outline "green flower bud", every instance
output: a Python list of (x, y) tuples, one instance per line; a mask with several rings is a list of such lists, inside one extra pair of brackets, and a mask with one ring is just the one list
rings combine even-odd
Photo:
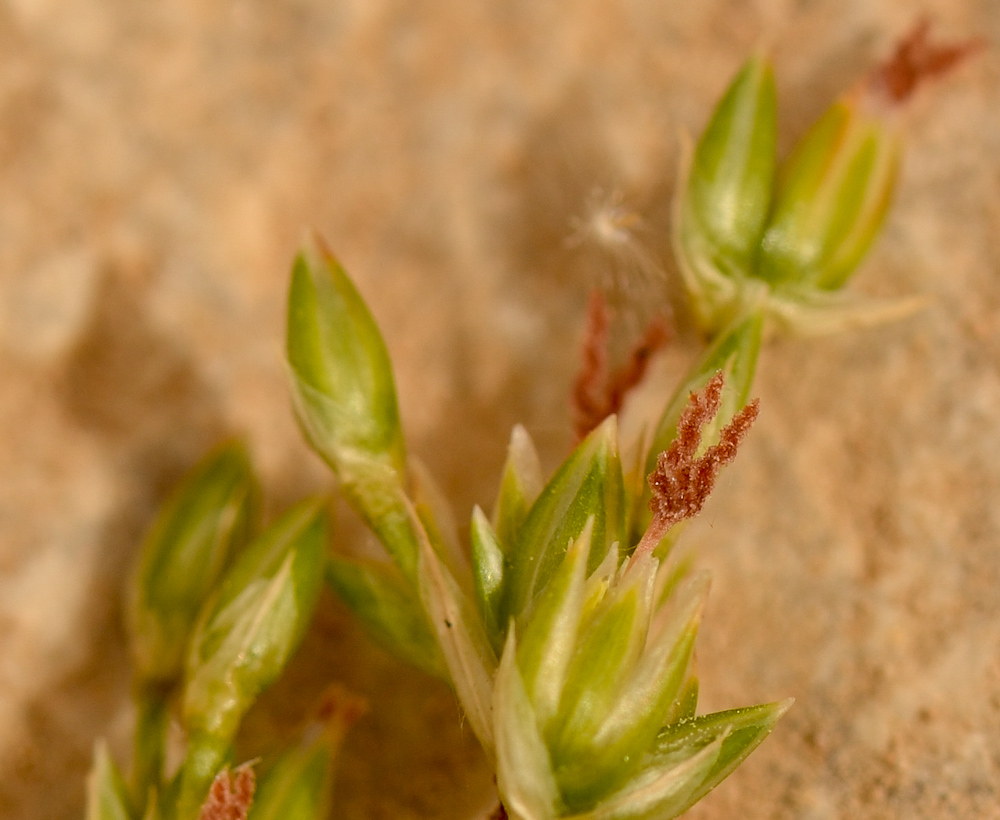
[(406, 462), (391, 365), (385, 344), (365, 303), (339, 263), (323, 248), (312, 243), (299, 254), (293, 266), (288, 308), (287, 353), (293, 376), (293, 395), (301, 423), (312, 445), (349, 484), (353, 470), (377, 463), (401, 473)]
[(93, 767), (87, 779), (87, 787), (86, 820), (134, 820), (129, 800), (128, 788), (122, 775), (109, 753), (105, 741), (101, 740), (95, 744)]
[(230, 744), (245, 713), (263, 690), (277, 678), (301, 640), (312, 617), (321, 590), (326, 533), (321, 500), (308, 500), (290, 510), (248, 546), (225, 576), (215, 596), (207, 603), (192, 641), (183, 696), (184, 724), (189, 736), (189, 755), (184, 767), (180, 802), (185, 812), (199, 804), (212, 778), (226, 761)]
[(497, 620), (502, 624), (512, 617), (519, 617), (532, 600), (544, 587), (562, 561), (568, 545), (578, 537), (590, 516), (594, 518), (594, 547), (590, 554), (590, 569), (594, 570), (614, 544), (622, 545), (625, 533), (625, 503), (622, 470), (618, 450), (616, 417), (611, 416), (584, 439), (560, 467), (532, 505), (518, 534), (517, 540), (507, 555), (504, 573), (504, 600)]
[(776, 163), (776, 96), (772, 68), (760, 54), (746, 62), (719, 103), (693, 154), (686, 176), (679, 187), (675, 210), (675, 249), (698, 319), (711, 330), (735, 316), (745, 298), (746, 279), (752, 275), (770, 204)]
[(853, 272), (881, 228), (890, 203), (900, 161), (901, 142), (897, 134), (864, 107), (858, 99), (848, 97), (832, 105), (795, 148), (778, 173), (778, 184), (772, 211), (762, 243), (758, 276), (776, 286), (787, 283), (808, 285), (825, 290), (839, 289)]
[(305, 248), (294, 261), (288, 306), (287, 351), (294, 408), (308, 442), (334, 469), (347, 499), (379, 537), (408, 579), (416, 579), (417, 542), (406, 511), (403, 493), (406, 457), (390, 360), (383, 339), (365, 303), (339, 263), (323, 248), (314, 243)]
[(235, 551), (247, 538), (254, 515), (258, 491), (244, 447), (239, 442), (230, 442), (213, 451), (185, 479), (162, 509), (143, 546), (135, 573), (128, 588), (127, 613), (133, 657), (139, 680), (167, 684), (180, 677), (188, 642), (200, 609)]

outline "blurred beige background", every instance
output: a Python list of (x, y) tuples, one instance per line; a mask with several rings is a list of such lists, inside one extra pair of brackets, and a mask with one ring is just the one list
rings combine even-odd
[[(124, 763), (131, 715), (118, 594), (137, 541), (169, 486), (219, 436), (246, 434), (274, 509), (327, 484), (326, 471), (301, 445), (288, 406), (281, 355), (286, 270), (304, 228), (322, 231), (370, 300), (393, 355), (410, 446), (436, 471), (464, 519), (472, 503), (490, 504), (510, 425), (525, 422), (551, 469), (571, 442), (567, 403), (587, 290), (598, 281), (624, 282), (626, 328), (677, 291), (667, 235), (679, 129), (700, 129), (730, 76), (755, 45), (769, 44), (777, 70), (784, 146), (924, 13), (942, 37), (984, 36), (988, 50), (914, 102), (905, 170), (887, 230), (852, 286), (877, 294), (928, 294), (933, 306), (904, 323), (827, 339), (777, 341), (766, 349), (757, 384), (762, 418), (690, 536), (716, 580), (699, 647), (705, 709), (794, 696), (798, 702), (760, 752), (690, 815), (694, 818), (992, 818), (1000, 801), (1000, 68), (1000, 2), (844, 2), (829, 0), (412, 3), (393, 0), (129, 3), (116, 0), (0, 0), (0, 817), (79, 818), (93, 738), (105, 734)], [(339, 679), (368, 696), (373, 711), (349, 736), (338, 786), (338, 818), (480, 818), (489, 807), (491, 782), (448, 692), (372, 647), (330, 598), (290, 677), (250, 720), (248, 743), (274, 743), (327, 680)], [(615, 197), (643, 219), (639, 257), (566, 242), (594, 199)], [(681, 338), (655, 369), (664, 392), (698, 348), (680, 314)], [(344, 519), (340, 539), (364, 537)]]

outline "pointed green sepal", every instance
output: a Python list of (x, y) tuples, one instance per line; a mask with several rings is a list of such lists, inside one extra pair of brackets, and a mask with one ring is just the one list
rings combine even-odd
[(93, 766), (87, 780), (86, 820), (134, 820), (126, 783), (120, 771), (111, 757), (105, 741), (100, 739), (95, 745)]
[(421, 529), (418, 575), (421, 598), (445, 660), (451, 680), (470, 726), (488, 755), (493, 755), (494, 743), (492, 712), (493, 677), (496, 671), (497, 659), (474, 603), (454, 578)]
[(901, 154), (900, 138), (882, 121), (868, 114), (857, 99), (844, 99), (832, 105), (795, 148), (779, 172), (774, 204), (761, 246), (759, 276), (774, 285), (785, 283), (806, 284), (826, 290), (840, 288), (853, 272), (881, 228), (892, 197)]
[(506, 576), (502, 618), (518, 617), (548, 582), (560, 564), (569, 545), (578, 538), (589, 518), (593, 516), (593, 543), (590, 553), (588, 570), (593, 571), (612, 547), (624, 541), (625, 498), (621, 463), (619, 458), (616, 418), (611, 416), (585, 438), (557, 471), (533, 504), (521, 528), (514, 548), (508, 553), (505, 568)]
[(519, 820), (553, 820), (561, 814), (561, 803), (548, 752), (537, 723), (534, 711), (519, 670), (515, 629), (513, 625), (508, 632), (506, 643), (497, 673), (493, 700), (496, 740), (496, 769), (497, 785), (502, 803), (510, 817)]
[(703, 749), (714, 744), (721, 743), (720, 749), (714, 761), (678, 812), (682, 812), (699, 800), (735, 770), (742, 761), (762, 742), (793, 703), (795, 699), (789, 698), (779, 702), (719, 712), (680, 722), (664, 728), (658, 736), (652, 757), (657, 767), (680, 765)]
[(570, 664), (576, 652), (582, 626), (581, 620), (586, 596), (586, 570), (592, 539), (594, 518), (590, 517), (582, 533), (568, 550), (562, 564), (539, 596), (529, 615), (518, 646), (518, 661), (525, 687), (535, 710), (538, 724), (542, 727), (548, 726), (557, 713)]
[(495, 652), (499, 653), (503, 645), (505, 628), (500, 625), (499, 616), (503, 593), (504, 569), (504, 555), (497, 535), (482, 510), (477, 505), (473, 511), (470, 532), (472, 571), (476, 600), (484, 627)]
[(218, 447), (200, 462), (176, 489), (161, 511), (143, 546), (134, 576), (129, 583), (126, 608), (132, 654), (139, 681), (170, 684), (183, 673), (184, 657), (199, 611), (233, 555), (246, 541), (252, 528), (259, 492), (243, 444), (233, 441)]
[(498, 536), (501, 547), (506, 553), (516, 543), (519, 531), (530, 508), (544, 487), (538, 455), (529, 433), (520, 425), (515, 425), (512, 431), (506, 461), (503, 469), (499, 491), (492, 517), (492, 522)]
[(672, 820), (696, 802), (697, 798), (691, 799), (698, 787), (710, 774), (721, 753), (723, 742), (721, 738), (700, 748), (689, 757), (673, 765), (651, 766), (642, 771), (618, 792), (608, 797), (591, 810), (574, 816), (572, 820)]
[(327, 560), (326, 578), (341, 599), (362, 622), (377, 642), (401, 659), (438, 678), (448, 681), (448, 674), (438, 644), (414, 590), (409, 587), (396, 569), (390, 565), (350, 559), (342, 556), (330, 556)]
[(696, 666), (696, 659), (693, 655), (690, 661), (687, 676), (677, 696), (668, 713), (665, 726), (694, 718), (696, 714), (699, 694), (699, 681)]
[(739, 313), (745, 279), (752, 276), (771, 200), (776, 162), (776, 95), (772, 69), (766, 59), (760, 55), (751, 58), (742, 68), (722, 98), (684, 170), (675, 205), (675, 250), (697, 316), (705, 328), (713, 331)]
[(230, 741), (235, 735), (239, 722), (256, 697), (276, 679), (303, 637), (317, 603), (322, 583), (326, 533), (324, 510), (325, 499), (314, 499), (299, 503), (253, 541), (226, 574), (216, 595), (208, 602), (192, 641), (183, 696), (184, 724), (189, 732), (203, 733), (220, 741)]
[(573, 657), (569, 665), (556, 717), (543, 728), (553, 762), (553, 769), (564, 800), (573, 809), (581, 811), (593, 806), (602, 796), (617, 788), (627, 770), (636, 760), (627, 753), (641, 754), (642, 748), (626, 749), (625, 756), (604, 756), (597, 744), (597, 736), (606, 720), (621, 706), (618, 699), (644, 649), (654, 590), (653, 577), (640, 573), (625, 574), (613, 584), (591, 619), (581, 630)]

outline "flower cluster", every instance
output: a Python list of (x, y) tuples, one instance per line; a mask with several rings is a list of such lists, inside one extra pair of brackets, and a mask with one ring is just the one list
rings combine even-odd
[[(720, 467), (733, 458), (756, 413), (756, 402), (742, 408), (752, 372), (740, 360), (759, 345), (759, 322), (737, 328), (708, 352), (664, 411), (653, 442), (665, 441), (663, 454), (642, 455), (637, 464), (655, 463), (648, 485), (623, 471), (615, 416), (609, 416), (582, 440), (546, 484), (528, 433), (515, 428), (493, 513), (473, 510), (469, 552), (458, 547), (432, 481), (424, 468), (412, 469), (402, 448), (395, 396), (385, 348), (371, 316), (338, 262), (317, 243), (302, 253), (295, 266), (289, 309), (288, 351), (297, 411), (310, 442), (334, 469), (346, 497), (382, 540), (394, 563), (364, 562), (341, 556), (331, 558), (328, 572), (335, 589), (388, 648), (447, 680), (456, 690), (470, 725), (496, 766), (499, 795), (508, 815), (526, 820), (548, 820), (561, 817), (666, 818), (679, 814), (724, 778), (767, 734), (788, 706), (788, 701), (696, 717), (697, 681), (692, 664), (694, 642), (708, 586), (705, 574), (688, 575), (684, 566), (671, 558), (668, 534), (674, 525), (700, 511)], [(380, 431), (365, 428), (372, 416), (383, 420)], [(326, 435), (329, 430), (365, 431), (363, 435)], [(724, 373), (729, 375), (728, 402), (723, 411)], [(637, 547), (632, 532), (646, 530)], [(335, 333), (337, 345), (326, 344), (326, 335)]]
[(980, 45), (976, 41), (944, 46), (930, 43), (925, 22), (902, 41), (891, 58), (828, 108), (779, 166), (776, 157), (777, 110), (773, 71), (763, 55), (750, 58), (724, 94), (695, 150), (687, 149), (675, 204), (675, 252), (697, 316), (705, 329), (713, 333), (749, 311), (763, 311), (777, 324), (800, 333), (814, 334), (903, 317), (924, 304), (917, 298), (885, 302), (864, 299), (842, 290), (882, 227), (895, 187), (902, 149), (898, 110), (924, 79), (947, 72)]
[[(242, 445), (226, 443), (200, 463), (168, 501), (144, 543), (126, 596), (137, 718), (131, 783), (99, 743), (88, 787), (87, 820), (321, 820), (329, 814), (333, 766), (341, 738), (364, 705), (337, 687), (328, 690), (315, 725), (257, 779), (249, 763), (232, 770), (234, 741), (249, 707), (280, 675), (305, 633), (325, 580), (385, 648), (451, 685), (495, 770), (502, 814), (521, 820), (667, 820), (684, 811), (727, 776), (771, 731), (791, 700), (699, 715), (694, 645), (709, 586), (707, 573), (693, 572), (673, 547), (686, 521), (701, 511), (722, 467), (731, 462), (759, 412), (750, 392), (766, 323), (814, 333), (901, 315), (917, 303), (867, 303), (842, 289), (882, 226), (897, 174), (901, 142), (891, 116), (924, 77), (945, 72), (975, 46), (932, 46), (922, 25), (864, 82), (829, 108), (782, 164), (776, 162), (776, 97), (772, 70), (762, 55), (750, 59), (725, 93), (698, 144), (688, 152), (675, 206), (675, 249), (696, 316), (713, 339), (637, 444), (622, 458), (615, 415), (667, 333), (653, 324), (622, 368), (611, 371), (606, 355), (607, 317), (601, 298), (593, 298), (583, 368), (574, 388), (578, 444), (546, 482), (528, 431), (515, 426), (491, 513), (474, 508), (465, 546), (430, 472), (407, 454), (388, 349), (363, 299), (339, 263), (318, 241), (308, 243), (293, 264), (288, 306), (287, 352), (293, 404), (305, 438), (332, 469), (341, 493), (386, 547), (387, 560), (362, 560), (327, 551), (326, 499), (304, 500), (262, 530), (257, 521), (259, 489)], [(168, 726), (174, 719), (184, 732), (184, 757), (176, 771), (165, 771)]]

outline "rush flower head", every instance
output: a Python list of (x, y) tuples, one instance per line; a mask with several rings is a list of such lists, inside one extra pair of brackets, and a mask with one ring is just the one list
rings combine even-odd
[(629, 558), (612, 549), (592, 570), (593, 515), (567, 549), (555, 571), (507, 633), (495, 680), (492, 704), (498, 787), (508, 815), (521, 820), (553, 820), (561, 817), (666, 819), (681, 813), (722, 780), (765, 737), (791, 703), (786, 701), (696, 718), (697, 681), (693, 668), (694, 642), (708, 590), (708, 576), (703, 573), (679, 581), (677, 567), (654, 556), (653, 551), (670, 525), (699, 512), (721, 467), (730, 461), (757, 414), (756, 401), (739, 411), (700, 456), (703, 429), (719, 414), (724, 378), (718, 372), (702, 390), (691, 395), (677, 426), (677, 436), (651, 476), (653, 518), (646, 535)]
[(978, 41), (941, 45), (930, 42), (927, 23), (921, 23), (901, 42), (892, 56), (829, 107), (780, 165), (774, 164), (776, 113), (770, 69), (762, 57), (755, 57), (744, 67), (722, 99), (695, 150), (675, 205), (676, 252), (699, 322), (712, 333), (748, 311), (763, 310), (776, 324), (801, 333), (822, 333), (852, 325), (885, 321), (913, 312), (924, 300), (912, 299), (886, 303), (863, 300), (842, 291), (882, 228), (894, 191), (902, 153), (902, 136), (897, 112), (924, 80), (946, 73), (980, 47)]
[[(622, 370), (612, 373), (606, 355), (607, 311), (600, 297), (593, 298), (584, 370), (577, 384), (577, 403), (591, 428), (546, 484), (541, 479), (538, 459), (526, 430), (515, 428), (492, 517), (475, 508), (471, 519), (469, 559), (450, 546), (449, 514), (435, 498), (429, 474), (408, 462), (397, 425), (390, 365), (370, 314), (343, 271), (327, 257), (325, 262), (298, 262), (288, 321), (321, 328), (311, 311), (349, 312), (340, 329), (347, 337), (328, 350), (318, 332), (297, 347), (301, 328), (289, 327), (289, 355), (307, 349), (292, 386), (301, 391), (304, 366), (315, 367), (326, 398), (313, 402), (305, 389), (297, 406), (311, 441), (337, 471), (347, 500), (370, 522), (388, 548), (396, 566), (332, 557), (327, 574), (335, 589), (388, 648), (451, 682), (473, 731), (496, 767), (499, 796), (510, 818), (548, 820), (565, 817), (611, 820), (664, 820), (684, 810), (725, 777), (765, 737), (789, 704), (785, 702), (696, 717), (697, 679), (692, 662), (695, 637), (709, 586), (705, 573), (687, 578), (676, 562), (661, 559), (653, 550), (671, 524), (698, 513), (722, 466), (731, 461), (756, 414), (756, 402), (744, 407), (760, 342), (760, 321), (751, 318), (736, 324), (707, 352), (655, 425), (650, 441), (666, 450), (651, 473), (652, 517), (647, 532), (634, 550), (635, 511), (647, 491), (624, 480), (615, 412), (626, 389), (637, 382), (654, 340), (646, 339)], [(358, 394), (343, 408), (394, 408), (382, 416), (394, 429), (390, 437), (351, 421), (365, 435), (346, 438), (327, 424), (345, 391)], [(413, 549), (387, 538), (386, 518), (397, 533), (409, 533)], [(327, 307), (315, 296), (332, 286)], [(391, 468), (368, 471), (366, 463)], [(734, 388), (723, 392), (726, 376)]]

